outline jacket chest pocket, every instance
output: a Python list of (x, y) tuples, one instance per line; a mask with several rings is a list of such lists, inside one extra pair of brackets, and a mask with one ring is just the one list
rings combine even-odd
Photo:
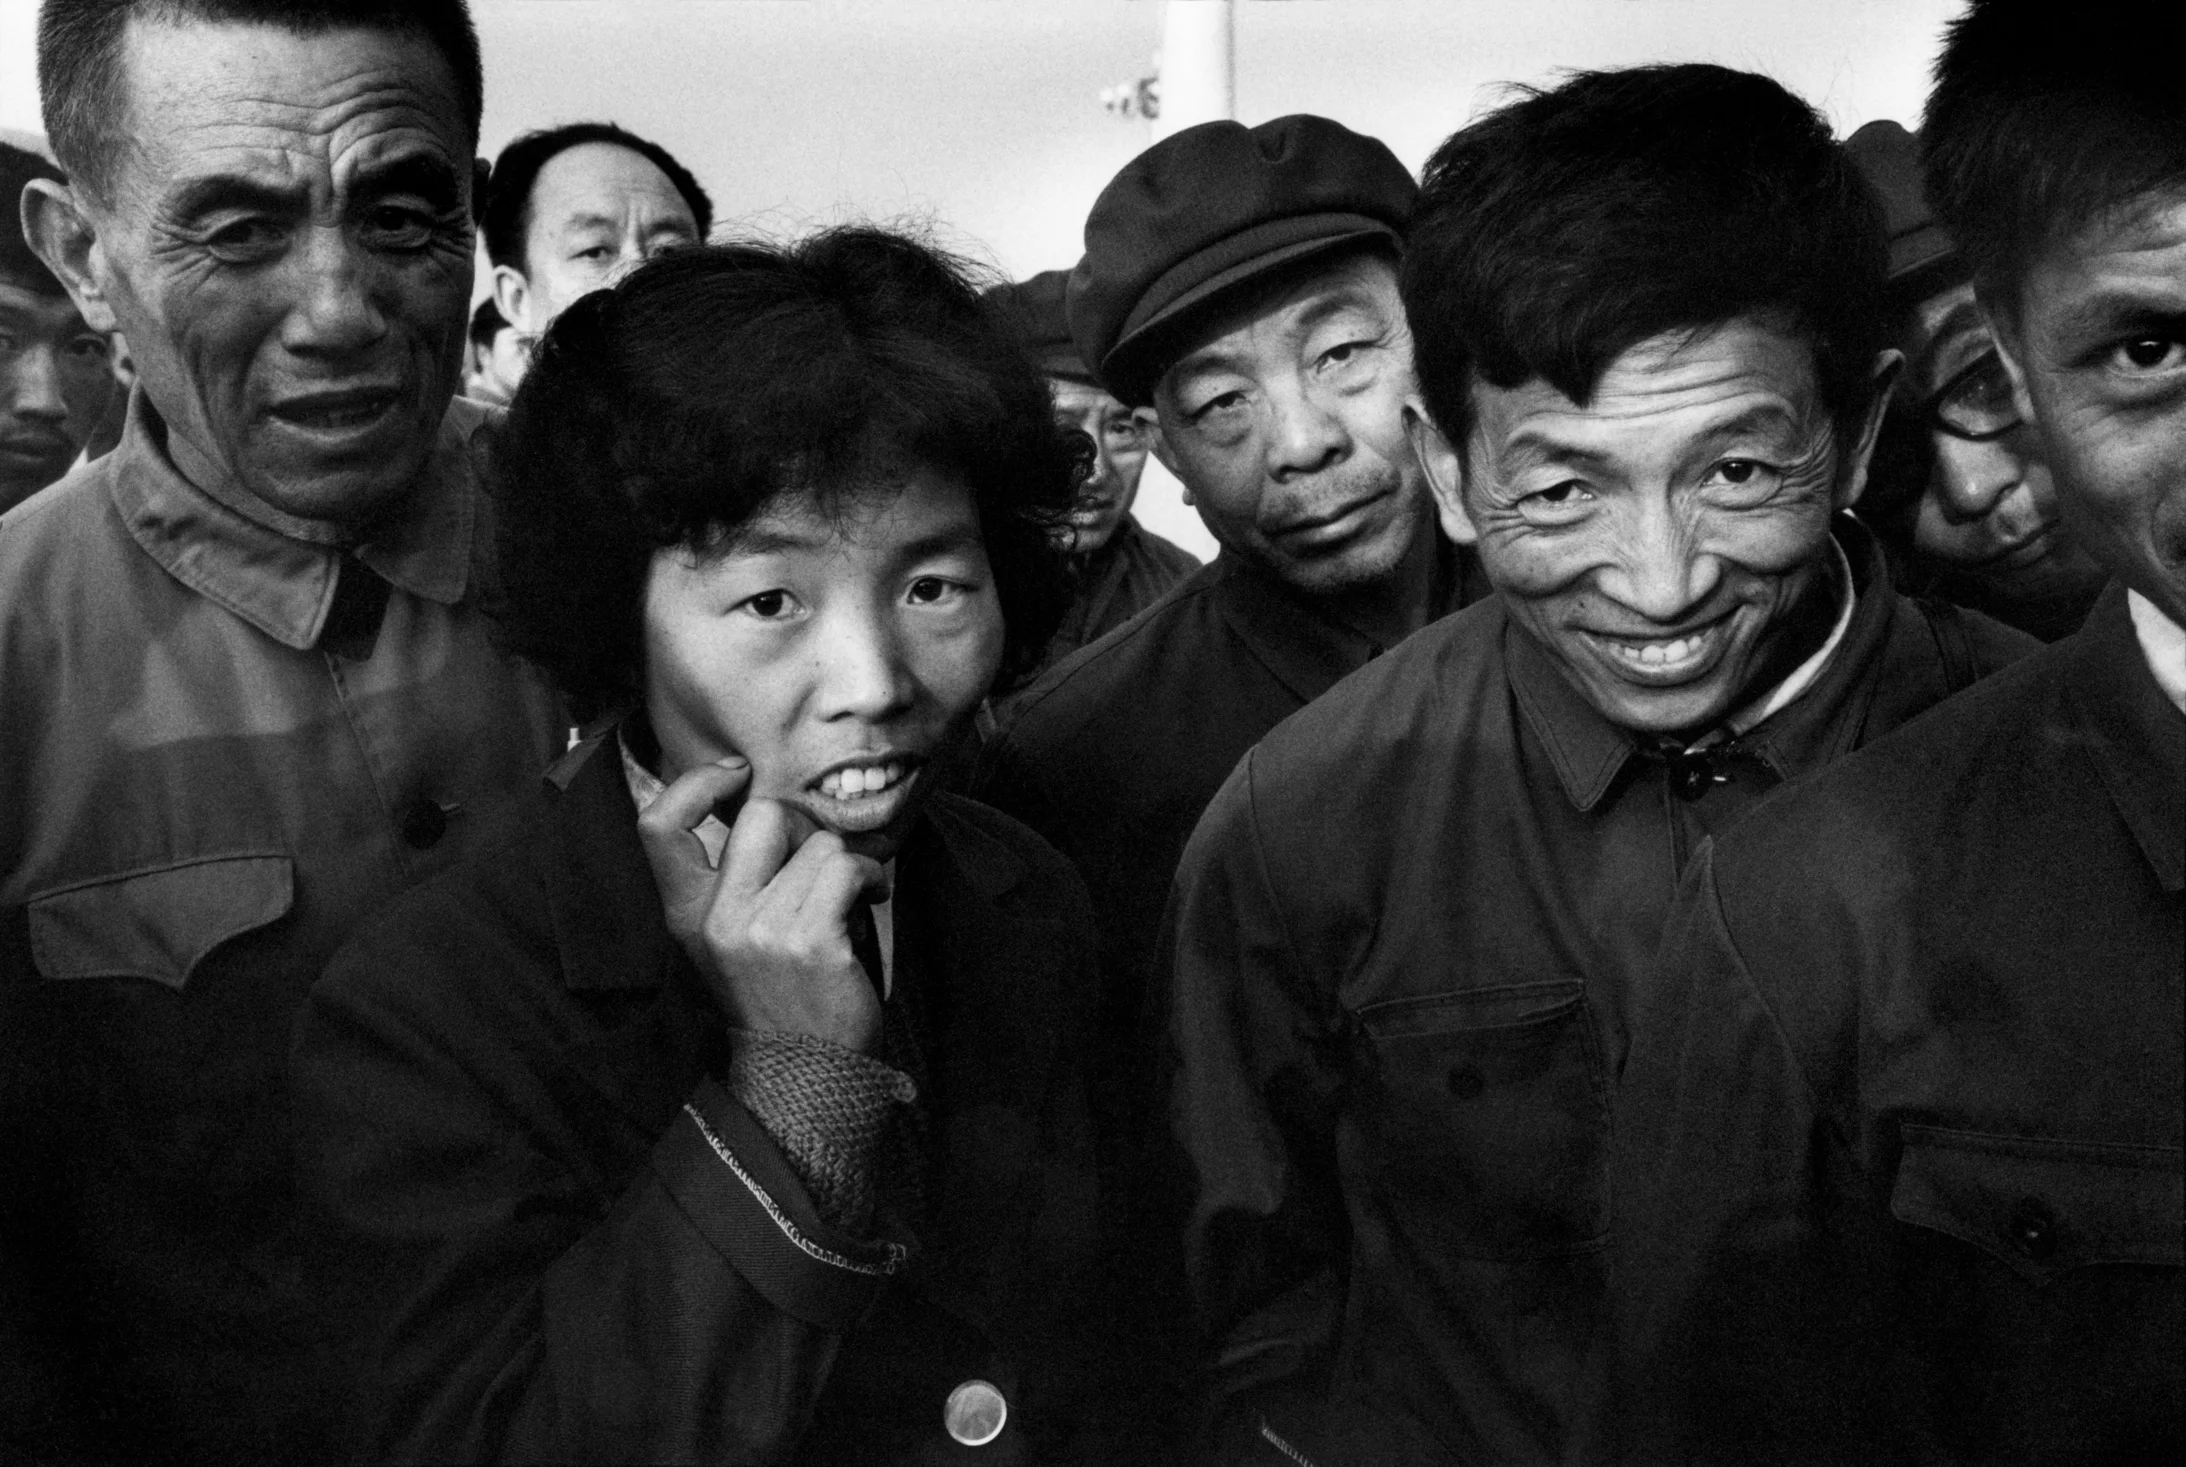
[(36, 895), (27, 904), (32, 958), (41, 976), (54, 980), (139, 978), (182, 991), (198, 964), (222, 943), (283, 917), (294, 901), (291, 860), (283, 853), (255, 853), (202, 858), (111, 876)]
[(2041, 1287), (2072, 1269), (2109, 1264), (2180, 1267), (2186, 1256), (2186, 1181), (2178, 1148), (2052, 1141), (1907, 1125), (1890, 1210), (1899, 1221), (1948, 1236), (1988, 1252), (2030, 1283)]
[(1345, 1141), (1347, 1179), (1407, 1226), (1466, 1257), (1509, 1260), (1551, 1257), (1598, 1248), (1608, 1229), (1608, 1106), (1603, 1064), (1579, 978), (1571, 978), (1386, 1001), (1358, 1011)]

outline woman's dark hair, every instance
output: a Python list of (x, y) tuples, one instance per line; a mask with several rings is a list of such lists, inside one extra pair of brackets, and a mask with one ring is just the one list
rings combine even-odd
[(906, 237), (872, 228), (839, 228), (784, 247), (745, 243), (698, 247), (666, 254), (568, 308), (548, 330), (485, 460), (497, 516), (497, 565), (489, 599), (507, 647), (542, 667), (568, 698), (580, 723), (638, 702), (642, 692), (642, 596), (654, 554), (661, 549), (719, 550), (780, 495), (811, 493), (833, 514), (843, 498), (913, 462), (961, 474), (973, 492), (1007, 630), (999, 688), (1024, 675), (1061, 618), (1068, 596), (1055, 529), (1073, 504), (1090, 459), (1084, 437), (1057, 426), (1042, 381), (1007, 323), (981, 301), (964, 264)]
[(1664, 332), (1712, 327), (1742, 315), (1780, 311), (1813, 346), (1822, 401), (1842, 424), (1871, 402), (1873, 358), (1888, 342), (1883, 290), (1887, 247), (1877, 207), (1850, 159), (1812, 108), (1767, 77), (1697, 63), (1581, 74), (1551, 91), (1531, 92), (1451, 136), (1428, 163), (1400, 277), (1427, 408), (1454, 443), (1469, 431), (1472, 374), (1506, 389), (1539, 378), (1584, 405), (1610, 363), (1629, 348)]

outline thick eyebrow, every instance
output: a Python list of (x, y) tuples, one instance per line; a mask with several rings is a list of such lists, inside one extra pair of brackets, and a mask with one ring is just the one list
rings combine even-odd
[(1980, 325), (1980, 307), (1973, 299), (1966, 299), (1953, 306), (1936, 325), (1923, 344), (1918, 360), (1913, 365), (1913, 376), (1918, 380), (1926, 380), (1932, 376), (1934, 364), (1946, 343), (1953, 341), (1969, 328)]
[(2104, 291), (2076, 305), (2065, 319), (2065, 335), (2072, 337), (2108, 336), (2141, 331), (2175, 333), (2186, 327), (2186, 302), (2131, 290)]
[(350, 187), (354, 197), (379, 197), (399, 193), (414, 194), (424, 198), (437, 207), (452, 208), (461, 200), (462, 181), (446, 158), (428, 154), (414, 154), (391, 161), (384, 166), (362, 170)]
[(1296, 323), (1297, 330), (1301, 335), (1309, 333), (1332, 317), (1350, 311), (1374, 318), (1379, 328), (1387, 330), (1388, 324), (1374, 299), (1366, 291), (1354, 287), (1339, 290), (1316, 300), (1300, 313)]

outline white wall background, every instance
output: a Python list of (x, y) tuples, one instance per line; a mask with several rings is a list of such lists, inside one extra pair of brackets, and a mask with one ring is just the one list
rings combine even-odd
[[(1100, 188), (1148, 139), (1148, 123), (1105, 114), (1098, 92), (1146, 72), (1161, 31), (1161, 6), (1148, 0), (472, 0), (488, 71), (482, 149), (489, 157), (517, 133), (554, 122), (607, 117), (666, 144), (702, 178), (726, 223), (778, 233), (845, 218), (913, 219), (1013, 277), (1074, 262), (1080, 222)], [(1560, 70), (1700, 59), (1770, 73), (1822, 109), (1842, 133), (1878, 116), (1916, 121), (1939, 36), (1959, 0), (1239, 0), (1235, 23), (1236, 105), (1245, 123), (1308, 110), (1381, 137), (1415, 169), (1442, 137), (1497, 100), (1500, 83), (1552, 81)], [(37, 129), (33, 0), (0, 0), (0, 129)], [(1210, 543), (1155, 465), (1141, 499), (1141, 519), (1202, 551)]]

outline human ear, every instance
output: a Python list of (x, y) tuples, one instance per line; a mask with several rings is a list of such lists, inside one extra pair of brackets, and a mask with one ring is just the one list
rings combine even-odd
[(529, 291), (527, 278), (513, 266), (495, 265), (492, 274), (492, 291), (495, 304), (502, 317), (524, 335), (533, 336), (540, 334), (533, 330), (527, 316)]
[(1480, 537), (1463, 503), (1464, 467), (1462, 457), (1415, 402), (1406, 404), (1402, 410), (1403, 426), (1414, 456), (1420, 465), (1436, 505), (1439, 522), (1447, 538), (1461, 545), (1475, 544)]
[(1870, 400), (1858, 435), (1847, 447), (1839, 472), (1835, 509), (1848, 509), (1858, 501), (1865, 489), (1871, 460), (1893, 389), (1904, 368), (1905, 358), (1898, 349), (1888, 348), (1877, 354), (1870, 378)]
[(1180, 470), (1178, 459), (1166, 438), (1157, 409), (1141, 405), (1132, 410), (1133, 421), (1139, 428), (1150, 451), (1182, 488), (1182, 501), (1187, 506), (1194, 506), (1194, 497), (1188, 481)]
[(19, 208), (25, 241), (66, 289), (85, 324), (95, 331), (112, 332), (119, 327), (107, 293), (108, 264), (94, 225), (71, 187), (50, 179), (34, 179), (26, 185)]

